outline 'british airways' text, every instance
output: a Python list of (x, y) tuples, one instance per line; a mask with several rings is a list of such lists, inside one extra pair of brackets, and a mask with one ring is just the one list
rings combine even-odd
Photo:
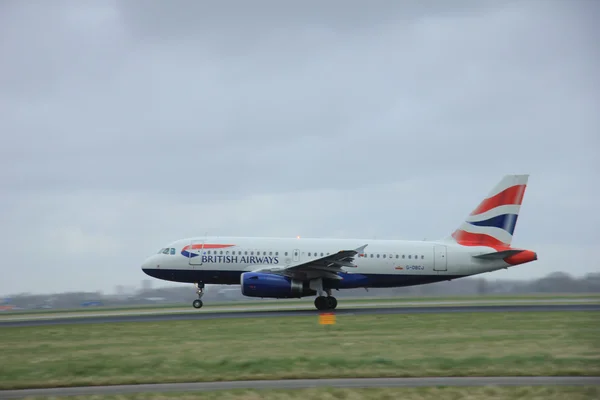
[(256, 256), (212, 256), (202, 255), (201, 259), (202, 263), (223, 263), (227, 264), (231, 263), (252, 264), (278, 264), (279, 262), (278, 257), (272, 257), (266, 256), (262, 257)]

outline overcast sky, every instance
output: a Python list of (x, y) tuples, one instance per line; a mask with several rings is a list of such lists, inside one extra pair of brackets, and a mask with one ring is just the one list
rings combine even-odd
[(595, 1), (479, 1), (217, 1), (5, 1), (0, 2), (0, 236), (2, 247), (0, 294), (76, 290), (112, 292), (116, 285), (138, 285), (146, 277), (139, 268), (145, 258), (173, 240), (207, 233), (212, 235), (416, 239), (438, 239), (451, 233), (505, 173), (531, 173), (513, 244), (539, 252), (539, 262), (483, 275), (490, 279), (529, 279), (560, 270), (576, 276), (599, 270), (600, 215), (598, 211), (600, 162), (600, 64), (598, 19), (600, 6)]

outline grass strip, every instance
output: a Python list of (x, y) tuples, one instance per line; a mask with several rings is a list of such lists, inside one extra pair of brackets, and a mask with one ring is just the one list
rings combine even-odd
[(597, 312), (561, 312), (513, 313), (462, 313), (375, 315), (338, 315), (336, 326), (319, 326), (317, 317), (299, 317), (228, 319), (76, 325), (55, 325), (36, 327), (0, 328), (0, 389), (36, 387), (257, 379), (363, 377), (576, 375), (600, 376), (600, 319)]

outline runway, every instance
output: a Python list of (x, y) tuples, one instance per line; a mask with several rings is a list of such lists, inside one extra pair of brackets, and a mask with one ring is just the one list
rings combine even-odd
[(455, 386), (541, 386), (549, 385), (590, 386), (600, 385), (600, 377), (460, 377), (384, 378), (321, 379), (271, 380), (210, 382), (198, 383), (178, 383), (100, 386), (42, 389), (32, 389), (0, 391), (0, 399), (14, 399), (32, 396), (68, 396), (113, 395), (141, 393), (189, 392), (242, 389), (297, 389), (319, 387), (354, 388), (409, 387)]
[[(23, 327), (74, 324), (107, 323), (140, 322), (149, 322), (238, 318), (292, 317), (305, 316), (316, 316), (319, 312), (315, 310), (287, 310), (237, 311), (230, 312), (194, 310), (184, 313), (170, 313), (166, 311), (154, 314), (125, 314), (73, 316), (67, 317), (56, 316), (51, 318), (25, 317), (21, 319), (4, 320), (0, 321), (0, 327)], [(555, 312), (566, 311), (570, 312), (591, 311), (600, 311), (600, 304), (542, 304), (540, 305), (499, 305), (477, 306), (432, 306), (410, 307), (403, 306), (372, 308), (342, 308), (335, 311), (336, 315), (401, 314), (463, 313), (500, 312)]]

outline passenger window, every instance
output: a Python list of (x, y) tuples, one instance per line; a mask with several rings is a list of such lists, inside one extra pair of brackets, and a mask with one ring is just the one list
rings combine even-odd
[(375, 257), (374, 256), (371, 252), (370, 257), (371, 258)]
[(408, 255), (408, 259), (411, 259), (411, 255)]
[(399, 256), (397, 253), (395, 257), (397, 260), (399, 257)]
[(287, 256), (288, 256), (288, 252), (285, 252), (284, 255)]
[(421, 259), (424, 259), (424, 255), (421, 255)]
[(377, 258), (380, 258), (380, 254), (377, 254)]
[(405, 259), (405, 255), (402, 255), (402, 259)]
[(320, 253), (320, 256), (323, 257), (324, 255), (324, 253)]
[(273, 253), (271, 252), (269, 252), (270, 257)]
[(386, 254), (383, 254), (383, 258), (386, 258)]
[[(275, 252), (275, 255), (278, 256), (278, 252)], [(287, 256), (287, 251), (286, 254)]]

